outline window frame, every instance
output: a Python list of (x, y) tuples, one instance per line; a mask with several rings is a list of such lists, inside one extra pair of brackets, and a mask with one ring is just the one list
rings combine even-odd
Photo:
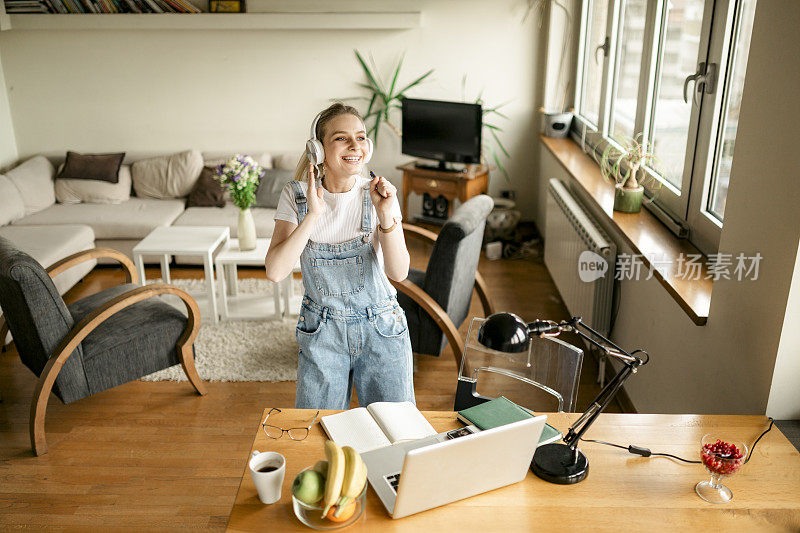
[[(665, 222), (678, 235), (688, 227), (690, 231), (689, 240), (707, 255), (718, 252), (722, 223), (707, 208), (716, 169), (716, 152), (721, 149), (720, 136), (723, 119), (721, 115), (728, 97), (729, 72), (736, 48), (733, 42), (741, 16), (742, 0), (705, 0), (696, 63), (717, 63), (717, 79), (713, 93), (700, 92), (699, 105), (692, 103), (680, 190), (650, 168), (644, 170), (662, 182), (662, 188), (644, 205)], [(581, 0), (578, 5), (581, 10), (580, 23), (577, 33), (577, 57), (573, 100), (575, 111), (570, 135), (597, 159), (607, 146), (620, 147), (610, 134), (613, 92), (619, 66), (619, 56), (624, 0), (608, 0), (606, 34), (609, 45), (603, 58), (599, 119), (597, 125), (581, 113), (581, 95), (586, 55), (595, 51), (596, 43), (587, 43), (589, 23), (593, 3), (600, 0)], [(634, 132), (646, 132), (647, 139), (652, 139), (655, 127), (654, 112), (657, 102), (668, 19), (667, 0), (646, 0), (644, 37), (638, 87)], [(698, 88), (690, 83), (690, 93), (693, 97)]]

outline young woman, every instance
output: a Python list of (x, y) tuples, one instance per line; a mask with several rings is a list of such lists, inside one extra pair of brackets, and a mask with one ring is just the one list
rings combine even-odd
[[(396, 299), (396, 291), (386, 277), (398, 281), (407, 278), (409, 261), (401, 224), (401, 213), (394, 186), (383, 177), (363, 178), (364, 162), (371, 156), (371, 142), (367, 139), (364, 122), (355, 108), (337, 103), (320, 112), (312, 127), (310, 147), (300, 160), (294, 178), (283, 190), (275, 217), (275, 228), (265, 262), (268, 280), (279, 281), (289, 275), (300, 258), (305, 293), (296, 331), (300, 352), (295, 406), (299, 408), (348, 409), (354, 384), (360, 405), (381, 401), (414, 401), (411, 346), (406, 318)], [(319, 169), (309, 161), (309, 157), (320, 159)], [(314, 151), (314, 140), (320, 141), (322, 150)]]

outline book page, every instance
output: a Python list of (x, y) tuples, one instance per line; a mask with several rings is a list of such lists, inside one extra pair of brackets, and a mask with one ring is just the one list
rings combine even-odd
[(376, 402), (369, 405), (367, 409), (392, 443), (408, 440), (413, 440), (437, 434), (435, 430), (418, 409), (411, 402)]
[(331, 440), (342, 446), (350, 446), (360, 453), (387, 446), (391, 444), (387, 437), (366, 409), (361, 407), (335, 414), (322, 417), (320, 421)]

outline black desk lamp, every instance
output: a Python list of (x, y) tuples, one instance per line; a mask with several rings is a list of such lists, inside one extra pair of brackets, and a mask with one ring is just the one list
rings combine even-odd
[[(530, 469), (539, 477), (550, 482), (560, 484), (575, 484), (585, 479), (588, 473), (588, 459), (578, 448), (578, 443), (583, 435), (620, 389), (625, 380), (641, 366), (649, 362), (649, 355), (643, 350), (636, 350), (630, 354), (582, 322), (579, 316), (559, 323), (542, 320), (526, 323), (518, 316), (510, 313), (496, 313), (488, 316), (478, 333), (478, 341), (488, 348), (499, 351), (516, 353), (528, 350), (531, 336), (548, 337), (558, 336), (562, 332), (572, 332), (599, 348), (607, 355), (623, 361), (624, 366), (597, 396), (588, 408), (571, 427), (561, 443), (553, 443), (540, 446), (536, 450)], [(643, 359), (636, 356), (638, 352), (647, 356)], [(588, 331), (593, 337), (586, 335), (582, 330)]]

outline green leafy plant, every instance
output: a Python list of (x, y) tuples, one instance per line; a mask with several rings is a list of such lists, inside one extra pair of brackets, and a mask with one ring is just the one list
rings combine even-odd
[[(558, 8), (563, 12), (564, 19), (561, 46), (561, 57), (567, 57), (569, 44), (573, 41), (571, 9), (566, 6), (561, 0), (526, 0), (526, 7), (522, 22), (524, 24), (532, 12), (538, 21), (538, 27), (541, 31), (546, 14)], [(542, 112), (562, 112), (567, 110), (567, 100), (571, 83), (567, 75), (568, 61), (561, 61), (554, 87), (557, 94), (553, 95), (545, 94), (545, 107)], [(551, 19), (549, 32), (558, 31), (558, 27), (554, 28), (552, 19)], [(555, 45), (554, 41), (549, 44)], [(558, 103), (553, 106), (554, 102)]]
[(385, 124), (399, 137), (403, 136), (400, 130), (390, 119), (390, 112), (394, 109), (401, 110), (401, 100), (406, 97), (407, 91), (419, 85), (434, 72), (432, 68), (409, 83), (401, 87), (398, 85), (398, 81), (403, 62), (404, 56), (401, 56), (393, 70), (392, 78), (390, 83), (385, 83), (379, 73), (373, 57), (370, 55), (369, 65), (359, 51), (354, 50), (356, 57), (363, 70), (367, 81), (357, 84), (368, 91), (371, 96), (365, 96), (348, 97), (343, 100), (362, 100), (368, 102), (367, 109), (363, 117), (368, 128), (367, 135), (372, 137), (373, 143), (377, 146), (379, 132), (381, 124)]
[[(482, 96), (484, 92), (481, 90), (476, 98), (473, 102), (482, 105), (482, 122), (484, 130), (482, 137), (482, 163), (484, 163), (487, 155), (493, 160), (497, 168), (501, 171), (508, 182), (510, 182), (510, 178), (506, 169), (501, 160), (500, 155), (502, 154), (505, 158), (510, 159), (510, 154), (503, 144), (498, 135), (504, 131), (501, 127), (488, 121), (488, 117), (495, 116), (501, 119), (508, 120), (509, 117), (498, 110), (509, 103), (507, 102), (491, 107), (484, 107), (485, 103)], [(467, 77), (465, 74), (462, 79), (462, 101), (466, 101), (466, 87)], [(497, 146), (487, 143), (487, 138), (486, 131)]]
[(617, 189), (637, 189), (640, 185), (652, 193), (661, 188), (661, 182), (643, 168), (645, 165), (653, 167), (657, 161), (653, 148), (652, 143), (642, 140), (643, 136), (641, 133), (632, 138), (630, 137), (623, 138), (620, 143), (621, 150), (610, 143), (603, 152), (599, 162), (603, 177), (610, 181), (613, 181)]

